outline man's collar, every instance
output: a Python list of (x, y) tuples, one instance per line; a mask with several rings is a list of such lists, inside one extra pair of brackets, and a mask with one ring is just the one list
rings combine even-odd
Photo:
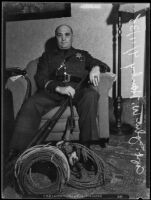
[(65, 49), (65, 50), (57, 48), (55, 48), (53, 52), (56, 54), (58, 54), (65, 51), (67, 52), (67, 55), (71, 55), (71, 54), (75, 53), (75, 48), (71, 47), (70, 49)]

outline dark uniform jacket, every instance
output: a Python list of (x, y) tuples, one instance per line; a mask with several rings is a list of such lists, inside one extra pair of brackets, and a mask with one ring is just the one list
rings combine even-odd
[[(76, 77), (78, 77), (82, 78), (85, 74), (90, 72), (91, 69), (95, 66), (99, 66), (100, 68), (100, 72), (109, 72), (110, 68), (104, 63), (99, 60), (92, 57), (87, 51), (76, 49), (72, 47), (70, 49), (66, 50), (61, 50), (57, 48), (51, 51), (47, 52), (45, 51), (41, 57), (39, 58), (39, 62), (37, 68), (37, 72), (35, 76), (35, 80), (39, 89), (45, 89), (46, 84), (47, 86), (47, 90), (48, 88), (49, 92), (54, 92), (54, 89), (58, 86), (62, 86), (65, 84), (61, 82), (57, 80), (56, 79), (56, 75), (57, 76), (64, 73), (64, 67), (63, 69), (62, 64), (64, 61), (66, 68), (66, 73)], [(75, 88), (75, 84), (70, 82), (71, 83), (69, 83), (65, 85), (70, 85)], [(47, 85), (48, 81), (50, 83)]]

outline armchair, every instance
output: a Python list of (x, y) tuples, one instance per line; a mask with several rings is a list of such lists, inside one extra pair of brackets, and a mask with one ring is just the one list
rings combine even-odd
[[(101, 76), (99, 86), (94, 88), (99, 92), (100, 96), (98, 104), (98, 109), (97, 120), (99, 132), (99, 137), (102, 138), (108, 138), (109, 136), (109, 108), (108, 95), (109, 91), (112, 86), (113, 82), (115, 79), (115, 75), (111, 73), (101, 73)], [(27, 85), (28, 84), (27, 79), (23, 76), (18, 76), (17, 79), (10, 78), (7, 82), (6, 87), (12, 92), (13, 98), (14, 114), (14, 118), (15, 118), (20, 109), (21, 106), (26, 95)], [(51, 132), (48, 136), (46, 140), (47, 141), (56, 141), (61, 140), (62, 137), (64, 132), (67, 118), (70, 114), (70, 109), (68, 106), (67, 108), (60, 118)], [(33, 95), (37, 89), (37, 87), (34, 78), (37, 68), (38, 58), (29, 63), (26, 67), (25, 69), (31, 85), (31, 95)], [(73, 132), (70, 136), (71, 141), (72, 140), (78, 140), (79, 136), (78, 115), (76, 110), (74, 106), (74, 110), (75, 122), (76, 126)], [(53, 116), (56, 111), (57, 111), (58, 107), (56, 107), (43, 116), (40, 125), (40, 127), (49, 119)]]

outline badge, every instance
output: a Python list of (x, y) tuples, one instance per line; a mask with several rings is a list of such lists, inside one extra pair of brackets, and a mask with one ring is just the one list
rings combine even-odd
[(78, 52), (77, 54), (76, 52), (76, 58), (77, 58), (81, 61), (83, 61), (83, 55), (82, 54)]

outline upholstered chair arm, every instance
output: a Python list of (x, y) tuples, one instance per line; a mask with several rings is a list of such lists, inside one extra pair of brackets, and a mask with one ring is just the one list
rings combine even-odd
[(100, 96), (98, 104), (98, 118), (99, 136), (101, 138), (109, 138), (109, 97), (108, 99), (109, 92), (110, 88), (111, 90), (112, 85), (116, 78), (116, 75), (111, 72), (107, 72), (105, 73), (101, 73), (100, 77), (100, 81), (98, 86), (94, 88), (99, 92)]
[(28, 90), (28, 85), (30, 85), (30, 80), (28, 83), (28, 78), (26, 76), (20, 75), (15, 76), (17, 75), (9, 77), (6, 83), (5, 88), (5, 89), (9, 89), (7, 90), (11, 91), (13, 99), (14, 118), (16, 118), (17, 115), (24, 101), (28, 99), (28, 97), (30, 94), (30, 90)]

